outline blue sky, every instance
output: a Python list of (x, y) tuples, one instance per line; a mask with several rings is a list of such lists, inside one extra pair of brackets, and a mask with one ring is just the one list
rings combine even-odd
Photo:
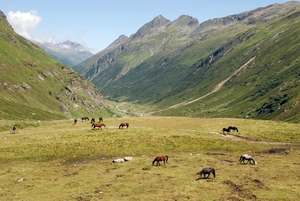
[(126, 0), (50, 0), (1, 0), (0, 5), (0, 10), (5, 14), (17, 33), (29, 39), (40, 41), (46, 41), (56, 43), (66, 40), (70, 40), (81, 44), (88, 48), (94, 53), (104, 49), (122, 34), (129, 36), (135, 33), (139, 28), (159, 15), (161, 15), (167, 19), (173, 21), (182, 15), (188, 15), (198, 19), (200, 23), (210, 19), (236, 14), (277, 3), (284, 3), (288, 0), (203, 0)]

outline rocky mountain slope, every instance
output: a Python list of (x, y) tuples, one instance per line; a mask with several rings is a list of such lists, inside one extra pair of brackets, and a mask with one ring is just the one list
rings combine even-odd
[(83, 115), (108, 115), (109, 111), (106, 108), (102, 93), (89, 81), (77, 73), (71, 68), (55, 60), (39, 47), (33, 43), (16, 34), (13, 29), (7, 21), (5, 15), (0, 10), (0, 104), (0, 119), (18, 119), (41, 120), (62, 119), (72, 117), (77, 117)]
[[(164, 115), (174, 115), (200, 117), (234, 117), (272, 119), (300, 122), (299, 111), (300, 90), (299, 81), (299, 54), (297, 46), (300, 42), (299, 36), (300, 31), (299, 2), (289, 2), (284, 4), (276, 4), (237, 14), (209, 20), (199, 24), (198, 20), (192, 17), (184, 15), (172, 22), (160, 16), (155, 18), (129, 37), (122, 36), (106, 49), (74, 67), (74, 69), (93, 82), (109, 99), (150, 105), (156, 108), (151, 114)], [(222, 86), (217, 90), (215, 90), (218, 85)]]
[(73, 67), (78, 64), (82, 62), (92, 56), (93, 56), (93, 54), (79, 43), (72, 42), (67, 40), (63, 42), (55, 44), (51, 43), (41, 43), (36, 41), (32, 41), (46, 51), (50, 56), (68, 66)]

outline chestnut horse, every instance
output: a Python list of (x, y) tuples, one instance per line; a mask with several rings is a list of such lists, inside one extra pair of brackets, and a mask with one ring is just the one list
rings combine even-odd
[(92, 126), (94, 130), (96, 127), (103, 129), (102, 128), (102, 127), (106, 127), (105, 124), (101, 123), (93, 123)]
[(119, 125), (119, 129), (122, 128), (124, 128), (126, 126), (127, 129), (129, 127), (129, 123), (122, 123)]
[[(211, 172), (212, 173), (215, 179), (215, 175), (216, 176), (214, 168), (210, 168), (212, 167), (208, 168), (203, 168), (199, 173), (201, 178), (202, 174), (205, 180), (206, 179), (210, 176)], [(207, 177), (204, 175), (209, 175)]]
[(158, 156), (153, 160), (152, 165), (154, 165), (155, 161), (157, 166), (160, 165), (160, 161), (163, 161), (164, 163), (164, 164), (168, 162), (168, 156)]

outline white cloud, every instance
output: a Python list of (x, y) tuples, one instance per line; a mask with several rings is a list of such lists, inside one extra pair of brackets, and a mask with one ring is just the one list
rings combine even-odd
[(7, 19), (17, 33), (22, 36), (28, 39), (34, 39), (34, 35), (37, 28), (42, 19), (40, 16), (38, 16), (36, 11), (32, 11), (23, 13), (19, 11), (15, 12), (15, 13), (11, 11), (9, 13), (8, 11)]

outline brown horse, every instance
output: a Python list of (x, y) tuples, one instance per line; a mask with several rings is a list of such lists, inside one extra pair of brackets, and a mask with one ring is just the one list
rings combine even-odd
[[(210, 176), (211, 172), (212, 173), (215, 179), (215, 175), (216, 176), (214, 168), (210, 168), (212, 167), (208, 168), (203, 168), (199, 173), (201, 178), (202, 174), (205, 180), (206, 179)], [(207, 177), (204, 175), (209, 175)]]
[(81, 120), (84, 121), (85, 121), (90, 119), (87, 117), (82, 117)]
[(127, 129), (129, 127), (129, 123), (122, 123), (119, 125), (119, 129), (122, 128), (124, 128), (126, 126)]
[(106, 127), (105, 124), (101, 123), (93, 123), (92, 126), (94, 130), (96, 127), (103, 129), (102, 128), (102, 127)]
[(103, 122), (103, 118), (101, 116), (99, 119), (99, 122)]
[(74, 120), (74, 125), (76, 125), (77, 121), (78, 121), (76, 117)]
[(153, 160), (152, 165), (154, 165), (155, 161), (157, 166), (160, 165), (160, 161), (163, 161), (164, 163), (164, 164), (168, 162), (168, 156), (158, 156)]

